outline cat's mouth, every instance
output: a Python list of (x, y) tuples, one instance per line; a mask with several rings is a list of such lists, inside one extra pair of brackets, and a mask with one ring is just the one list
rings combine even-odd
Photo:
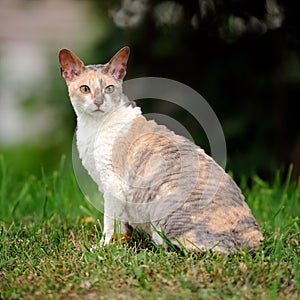
[(104, 113), (104, 111), (99, 108), (96, 109), (91, 112), (95, 113), (99, 112)]

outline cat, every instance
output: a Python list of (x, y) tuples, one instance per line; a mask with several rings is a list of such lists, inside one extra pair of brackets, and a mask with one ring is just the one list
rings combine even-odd
[(212, 250), (222, 253), (235, 253), (240, 249), (247, 248), (253, 252), (263, 239), (262, 233), (239, 188), (230, 176), (209, 156), (197, 145), (152, 120), (148, 122), (142, 114), (140, 108), (122, 92), (122, 83), (126, 73), (130, 49), (126, 46), (116, 53), (107, 64), (85, 65), (77, 56), (67, 49), (62, 49), (59, 53), (59, 59), (62, 75), (66, 82), (71, 102), (77, 116), (77, 145), (81, 162), (98, 186), (104, 198), (104, 224), (101, 245), (106, 245), (112, 242), (116, 222), (120, 223), (121, 234), (130, 235), (133, 228), (139, 228), (149, 234), (156, 244), (165, 244), (165, 237), (176, 246), (185, 248), (190, 251), (205, 251)]

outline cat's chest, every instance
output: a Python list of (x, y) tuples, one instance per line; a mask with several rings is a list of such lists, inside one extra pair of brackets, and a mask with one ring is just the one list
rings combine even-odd
[(116, 147), (118, 144), (118, 139), (128, 130), (125, 128), (130, 127), (130, 124), (124, 124), (121, 126), (112, 122), (104, 125), (102, 124), (91, 124), (87, 123), (81, 124), (79, 122), (77, 129), (77, 143), (79, 154), (83, 165), (87, 170), (89, 174), (98, 185), (100, 191), (104, 193), (109, 192), (115, 194), (123, 193), (127, 188), (114, 169), (113, 153), (117, 150)]
[(87, 170), (89, 174), (98, 185), (100, 189), (103, 193), (105, 188), (105, 183), (107, 183), (110, 176), (112, 170), (110, 160), (111, 162), (110, 148), (111, 150), (111, 142), (103, 132), (89, 131), (87, 127), (81, 129), (80, 126), (77, 131), (77, 144), (80, 157), (83, 165)]

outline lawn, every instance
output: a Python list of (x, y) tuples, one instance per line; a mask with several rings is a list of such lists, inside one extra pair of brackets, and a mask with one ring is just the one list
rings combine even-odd
[(7, 165), (4, 158), (0, 156), (0, 299), (290, 299), (298, 299), (300, 292), (300, 233), (299, 228), (300, 202), (300, 182), (290, 182), (290, 172), (285, 179), (278, 172), (271, 183), (266, 182), (256, 176), (241, 179), (240, 185), (253, 212), (263, 229), (265, 240), (262, 246), (254, 256), (243, 251), (234, 256), (224, 256), (213, 253), (198, 254), (172, 250), (167, 251), (152, 244), (150, 240), (140, 232), (135, 232), (133, 237), (128, 243), (117, 243), (98, 249), (94, 254), (89, 251), (90, 246), (100, 241), (102, 215), (85, 200), (77, 184), (72, 168), (62, 159), (57, 171), (49, 173), (42, 171), (39, 176), (16, 172), (17, 166)]

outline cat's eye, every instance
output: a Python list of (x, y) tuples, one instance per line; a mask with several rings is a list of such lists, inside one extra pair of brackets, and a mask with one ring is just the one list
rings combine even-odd
[(111, 94), (110, 93), (114, 92), (115, 88), (115, 86), (113, 85), (109, 85), (105, 87), (105, 93)]
[(80, 86), (80, 91), (85, 94), (90, 93), (90, 89), (89, 86), (85, 85), (81, 85), (83, 86)]

